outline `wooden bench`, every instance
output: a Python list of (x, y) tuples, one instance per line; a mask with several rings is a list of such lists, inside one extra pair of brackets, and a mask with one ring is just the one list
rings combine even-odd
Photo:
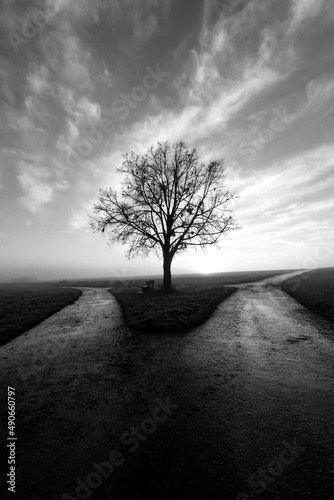
[(146, 292), (152, 291), (154, 288), (154, 280), (148, 280), (147, 282), (146, 280), (146, 285), (141, 287), (143, 293)]

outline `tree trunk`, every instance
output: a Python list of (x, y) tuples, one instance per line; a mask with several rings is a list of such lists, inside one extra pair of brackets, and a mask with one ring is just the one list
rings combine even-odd
[(168, 252), (164, 252), (163, 257), (163, 288), (167, 290), (170, 290), (172, 286), (172, 280), (171, 269), (172, 257), (170, 253)]

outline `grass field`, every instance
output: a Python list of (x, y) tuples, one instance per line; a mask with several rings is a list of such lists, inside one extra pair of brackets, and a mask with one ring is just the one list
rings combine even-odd
[(143, 279), (130, 280), (126, 282), (115, 281), (113, 286), (109, 291), (114, 294), (120, 305), (127, 325), (137, 331), (154, 332), (174, 332), (183, 331), (201, 325), (211, 316), (219, 304), (230, 296), (235, 290), (227, 288), (230, 285), (261, 280), (287, 271), (259, 271), (257, 272), (222, 273), (207, 275), (177, 276), (173, 278), (174, 292), (167, 294), (160, 290), (161, 280), (157, 283), (158, 290), (143, 294), (139, 293), (141, 285), (146, 283)]
[(334, 268), (319, 268), (321, 269), (316, 269), (286, 281), (282, 284), (282, 288), (286, 292), (300, 303), (312, 311), (333, 322), (334, 322)]
[(81, 290), (66, 288), (32, 285), (10, 285), (6, 286), (0, 286), (0, 345), (4, 344), (35, 326), (64, 307), (72, 303), (80, 297), (82, 293)]
[(201, 324), (208, 319), (219, 304), (233, 293), (232, 289), (216, 286), (209, 288), (202, 286), (198, 286), (197, 289), (191, 288), (188, 290), (184, 289), (180, 289), (172, 293), (167, 294), (161, 291), (152, 292), (140, 294), (136, 291), (125, 290), (121, 292), (113, 292), (121, 306), (125, 320), (128, 326), (136, 330), (148, 332), (174, 332), (183, 331)]

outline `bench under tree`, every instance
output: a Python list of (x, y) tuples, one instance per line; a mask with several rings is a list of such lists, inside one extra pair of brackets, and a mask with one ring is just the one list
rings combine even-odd
[(152, 291), (154, 288), (154, 280), (148, 280), (147, 282), (146, 280), (146, 285), (141, 286), (143, 294), (145, 292), (147, 292)]

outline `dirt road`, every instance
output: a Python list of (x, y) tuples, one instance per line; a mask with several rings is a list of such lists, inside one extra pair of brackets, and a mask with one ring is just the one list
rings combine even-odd
[[(155, 335), (133, 334), (124, 326), (118, 306), (112, 296), (104, 289), (85, 289), (80, 299), (16, 340), (0, 348), (2, 386), (9, 385), (17, 389), (17, 500), (72, 499), (76, 498), (134, 500), (141, 498), (176, 499), (255, 499), (260, 498), (292, 500), (334, 499), (334, 327), (310, 313), (267, 280), (262, 283), (240, 286), (237, 292), (226, 300), (206, 324), (186, 334)], [(113, 460), (113, 471), (108, 465)]]

